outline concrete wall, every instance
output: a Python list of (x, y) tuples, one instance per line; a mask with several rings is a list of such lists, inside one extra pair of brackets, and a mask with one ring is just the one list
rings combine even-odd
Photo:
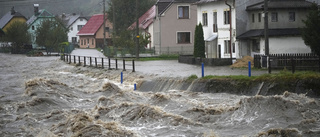
[[(301, 37), (297, 36), (296, 37), (292, 36), (293, 37), (275, 37), (269, 38), (269, 50), (270, 54), (285, 53), (311, 53), (311, 48), (305, 45), (303, 40)], [(263, 42), (264, 43), (264, 39)], [(264, 44), (263, 45), (264, 48)]]

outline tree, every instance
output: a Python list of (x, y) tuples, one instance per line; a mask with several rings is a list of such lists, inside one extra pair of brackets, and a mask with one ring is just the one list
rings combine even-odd
[(306, 20), (302, 20), (305, 25), (302, 30), (302, 37), (306, 45), (310, 47), (313, 52), (320, 56), (320, 10), (317, 4), (314, 3), (311, 7)]
[[(129, 50), (131, 54), (136, 53), (134, 45), (135, 44), (131, 45), (135, 38), (135, 34), (131, 32), (128, 32), (128, 27), (136, 21), (136, 0), (109, 0), (108, 5), (109, 7), (107, 11), (108, 16), (108, 20), (112, 22), (114, 28), (112, 37), (113, 41), (113, 44), (124, 49), (128, 49)], [(155, 4), (157, 0), (139, 0), (139, 16), (141, 16)], [(142, 47), (145, 45), (141, 45), (138, 47)], [(142, 40), (141, 36), (139, 40), (139, 41)], [(145, 48), (141, 48), (139, 49), (143, 49)]]
[(197, 25), (195, 29), (194, 44), (194, 57), (206, 58), (205, 57), (205, 46), (204, 35), (202, 25), (200, 22), (199, 25)]
[(30, 35), (28, 31), (28, 27), (26, 23), (18, 21), (15, 21), (8, 27), (4, 37), (3, 38), (4, 41), (8, 42), (12, 42), (13, 49), (14, 49), (16, 53), (19, 53), (21, 49), (22, 49), (24, 44), (29, 44), (30, 42)]
[(58, 51), (59, 49), (59, 44), (63, 42), (67, 41), (67, 31), (68, 31), (63, 25), (59, 19), (56, 19), (52, 20), (47, 20), (43, 21), (41, 25), (36, 31), (36, 42), (37, 44), (45, 47), (47, 52)]

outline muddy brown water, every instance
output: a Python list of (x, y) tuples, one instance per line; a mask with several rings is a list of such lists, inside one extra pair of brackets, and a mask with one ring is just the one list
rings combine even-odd
[[(145, 89), (141, 91), (133, 91), (133, 84), (153, 80), (156, 76), (137, 72), (125, 72), (125, 82), (120, 85), (120, 70), (110, 70), (87, 67), (79, 67), (67, 64), (61, 61), (56, 57), (27, 57), (20, 55), (0, 54), (0, 136), (6, 137), (17, 136), (55, 137), (59, 136), (63, 137), (84, 136), (90, 137), (95, 136), (129, 136), (184, 136), (188, 137), (201, 136), (231, 137), (236, 136), (298, 136), (320, 136), (320, 120), (319, 99), (307, 97), (305, 95), (286, 92), (282, 95), (262, 96), (248, 96), (225, 93), (204, 93), (200, 91), (191, 91), (187, 88), (183, 90), (174, 90), (174, 87), (163, 91), (163, 87), (153, 88), (149, 91)], [(167, 86), (175, 86), (169, 83), (171, 79), (176, 82), (182, 78), (159, 78), (168, 82)]]

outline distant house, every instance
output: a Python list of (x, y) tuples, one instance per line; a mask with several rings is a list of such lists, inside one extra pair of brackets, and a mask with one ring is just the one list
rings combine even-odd
[[(154, 28), (154, 24), (153, 24), (155, 19), (156, 13), (156, 7), (155, 5), (153, 6), (139, 18), (139, 29), (141, 29), (143, 35), (147, 35), (151, 37), (150, 38), (149, 40), (151, 41), (148, 45), (144, 46), (149, 49), (152, 48), (154, 48), (153, 36)], [(136, 28), (136, 22), (129, 27), (130, 30), (132, 30)]]
[(105, 33), (106, 42), (106, 46), (108, 46), (112, 45), (111, 31), (113, 28), (112, 24), (108, 21), (107, 16), (106, 17), (106, 22), (104, 27), (103, 25), (104, 19), (103, 14), (96, 14), (98, 15), (93, 15), (89, 20), (77, 34), (78, 37), (79, 35), (80, 45), (79, 43), (80, 48), (99, 48), (97, 47), (103, 48), (103, 36), (104, 30), (102, 29), (105, 29), (106, 35)]
[(197, 22), (197, 5), (192, 4), (200, 0), (159, 0), (156, 4), (156, 18), (153, 25), (154, 27), (154, 32), (153, 38), (155, 49), (157, 54), (167, 54), (171, 53), (188, 54), (193, 54), (194, 37), (194, 33)]
[[(268, 17), (269, 39), (269, 54), (284, 53), (310, 53), (311, 49), (307, 46), (305, 44), (301, 36), (300, 28), (304, 27), (302, 20), (306, 19), (306, 16), (308, 12), (308, 8), (312, 5), (312, 3), (304, 0), (287, 0), (283, 1), (275, 0), (269, 0), (268, 7)], [(263, 13), (264, 1), (256, 2), (248, 0), (243, 0), (241, 1), (236, 1), (237, 9), (236, 8), (237, 14), (237, 39), (239, 42), (239, 52), (240, 56), (244, 56), (249, 55), (253, 56), (253, 54), (265, 54), (264, 24), (264, 11)]]
[[(234, 5), (234, 0), (199, 0), (201, 1), (194, 3), (198, 5), (197, 11), (198, 15), (198, 22), (202, 22), (201, 23), (203, 27), (205, 44), (206, 46), (206, 54), (207, 58), (230, 58), (230, 50), (232, 55), (232, 58), (236, 58), (236, 53), (238, 49), (236, 45), (238, 44), (235, 40), (235, 29), (236, 25), (235, 18), (236, 15)], [(230, 43), (230, 24), (232, 25), (231, 29), (232, 37)], [(231, 12), (229, 6), (231, 6)], [(230, 45), (231, 42), (231, 47)]]
[(59, 16), (60, 20), (61, 18), (65, 26), (69, 31), (68, 32), (68, 42), (79, 45), (79, 36), (77, 36), (77, 34), (87, 22), (88, 20), (87, 18), (82, 16), (78, 14), (72, 13), (74, 14), (63, 14)]
[(11, 24), (16, 21), (24, 22), (24, 24), (27, 20), (22, 14), (14, 10), (14, 7), (12, 7), (11, 11), (4, 15), (0, 20), (0, 27), (4, 33), (6, 32), (8, 27), (10, 27)]
[(42, 22), (46, 20), (55, 20), (55, 16), (53, 15), (49, 12), (44, 9), (40, 10), (39, 9), (39, 4), (34, 4), (34, 15), (26, 22), (29, 28), (28, 27), (28, 31), (31, 35), (31, 40), (33, 49), (34, 48), (41, 48), (41, 45), (37, 45), (36, 42), (36, 31), (38, 27), (40, 27)]

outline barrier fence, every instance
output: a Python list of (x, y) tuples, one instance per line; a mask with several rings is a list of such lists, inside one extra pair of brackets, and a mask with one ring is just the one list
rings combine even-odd
[(320, 73), (320, 59), (316, 54), (310, 53), (301, 53), (297, 54), (270, 54), (269, 56), (261, 55), (254, 55), (254, 67), (259, 68), (263, 67), (267, 67), (270, 74), (272, 69), (283, 69), (285, 68), (291, 70), (294, 74), (295, 70), (308, 70), (319, 71)]
[(135, 72), (135, 60), (129, 60), (113, 58), (95, 57), (83, 56), (79, 56), (67, 54), (62, 54), (60, 59), (70, 64), (73, 63), (78, 65), (94, 67), (99, 68), (106, 68), (110, 70), (113, 69), (117, 69), (115, 70), (121, 69), (124, 71), (126, 71), (126, 69), (132, 69), (132, 72)]

